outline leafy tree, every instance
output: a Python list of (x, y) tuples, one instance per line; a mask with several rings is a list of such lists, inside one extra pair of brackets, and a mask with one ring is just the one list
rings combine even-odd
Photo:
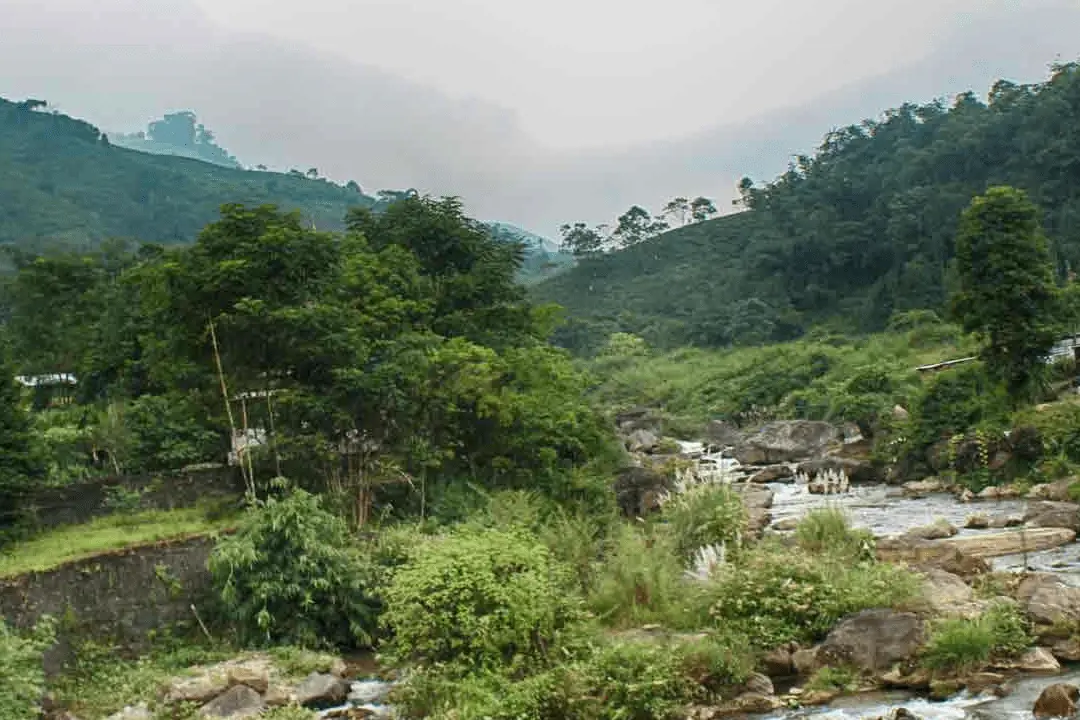
[(962, 216), (956, 242), (959, 288), (952, 300), (953, 311), (967, 332), (978, 332), (986, 341), (982, 354), (991, 371), (1006, 382), (1012, 395), (1016, 396), (1028, 390), (1044, 365), (1043, 359), (1058, 334), (1057, 297), (1047, 243), (1040, 226), (1038, 211), (1023, 192), (1010, 187), (994, 187), (975, 199)]
[(13, 630), (0, 617), (0, 676), (5, 680), (0, 686), (0, 716), (8, 720), (38, 720), (42, 715), (43, 709), (41, 705), (45, 689), (45, 678), (42, 659), (44, 652), (55, 642), (56, 623), (52, 618), (44, 617), (31, 632), (23, 635)]
[(690, 202), (690, 213), (694, 222), (701, 222), (717, 214), (717, 210), (712, 200), (708, 198), (699, 196)]
[(667, 204), (663, 209), (661, 213), (661, 217), (671, 219), (677, 222), (679, 226), (685, 225), (688, 217), (691, 211), (690, 201), (684, 197), (676, 197)]
[(43, 468), (35, 451), (30, 421), (22, 405), (21, 393), (10, 364), (4, 359), (0, 365), (0, 542), (6, 531), (13, 530), (21, 520), (21, 501), (43, 475)]
[(621, 247), (631, 247), (665, 231), (669, 228), (668, 224), (662, 220), (654, 220), (648, 211), (641, 207), (635, 205), (618, 218), (618, 223), (613, 235)]
[(563, 247), (572, 254), (579, 257), (586, 257), (596, 255), (603, 251), (607, 239), (600, 228), (589, 228), (585, 223), (579, 222), (572, 225), (564, 224), (559, 229)]

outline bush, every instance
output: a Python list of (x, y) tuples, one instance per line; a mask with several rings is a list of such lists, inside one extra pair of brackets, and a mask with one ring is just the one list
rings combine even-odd
[(0, 617), (0, 679), (0, 716), (6, 720), (38, 720), (42, 711), (40, 704), (44, 692), (45, 682), (43, 666), (43, 654), (55, 641), (55, 622), (47, 617), (42, 619), (30, 634), (20, 634), (10, 629)]
[(210, 423), (186, 397), (177, 395), (166, 396), (144, 395), (131, 402), (121, 415), (131, 458), (128, 468), (134, 471), (173, 470), (212, 458), (223, 450), (223, 435), (211, 427)]
[(684, 561), (676, 551), (672, 537), (667, 533), (652, 533), (624, 524), (613, 533), (604, 562), (598, 570), (588, 597), (589, 608), (605, 622), (616, 627), (632, 627), (647, 623), (659, 623), (676, 628), (693, 626), (698, 606), (694, 587), (683, 576)]
[(973, 619), (963, 618), (946, 619), (937, 624), (924, 651), (923, 661), (926, 666), (934, 670), (959, 671), (978, 669), (994, 658), (1006, 658), (1016, 656), (1028, 649), (1033, 641), (1027, 622), (1015, 604), (1004, 601), (997, 601), (978, 617)]
[(714, 484), (701, 484), (670, 498), (663, 508), (663, 517), (667, 522), (673, 535), (676, 553), (685, 561), (699, 548), (712, 545), (724, 545), (733, 548), (737, 546), (746, 529), (747, 517), (741, 498), (727, 486)]
[(829, 554), (819, 555), (763, 543), (736, 563), (721, 567), (709, 589), (713, 601), (711, 614), (720, 627), (741, 629), (761, 648), (770, 649), (791, 641), (812, 642), (821, 638), (844, 616), (864, 609), (898, 606), (918, 596), (919, 582), (911, 573), (896, 567), (872, 562), (855, 562), (850, 558)]
[(297, 489), (283, 499), (270, 499), (249, 511), (236, 535), (220, 540), (210, 559), (210, 570), (228, 616), (235, 622), (242, 636), (249, 640), (310, 646), (334, 645), (348, 647), (370, 643), (376, 626), (378, 606), (371, 593), (374, 573), (352, 544), (344, 521), (323, 509), (319, 498)]
[(858, 689), (859, 681), (859, 673), (851, 667), (823, 667), (815, 671), (804, 687), (808, 690), (829, 692), (833, 691), (846, 692), (852, 692)]
[(939, 374), (931, 380), (917, 399), (912, 412), (912, 439), (919, 449), (929, 448), (943, 438), (966, 432), (980, 425), (1006, 425), (1009, 414), (1009, 400), (1003, 387), (990, 379), (982, 363), (974, 363)]
[(422, 664), (451, 663), (473, 668), (528, 664), (542, 658), (559, 633), (578, 618), (578, 602), (569, 589), (568, 572), (553, 559), (549, 550), (525, 532), (465, 528), (431, 540), (395, 573), (385, 595), (387, 610), (382, 621), (393, 636), (390, 656), (399, 662), (412, 661)]
[(799, 523), (796, 529), (796, 540), (803, 550), (813, 553), (832, 553), (855, 559), (868, 560), (873, 558), (874, 537), (869, 531), (852, 529), (847, 516), (844, 511), (838, 508), (821, 508), (808, 513)]

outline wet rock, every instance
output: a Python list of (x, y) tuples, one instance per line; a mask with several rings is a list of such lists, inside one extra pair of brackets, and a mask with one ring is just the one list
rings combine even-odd
[(1027, 499), (1063, 502), (1067, 502), (1071, 500), (1069, 489), (1075, 480), (1072, 478), (1056, 481), (1053, 483), (1036, 485), (1031, 488), (1027, 494)]
[(1011, 485), (1004, 486), (994, 486), (988, 487), (975, 495), (980, 500), (998, 500), (1019, 498), (1021, 494), (1017, 488)]
[(672, 488), (672, 483), (669, 477), (651, 468), (641, 467), (628, 467), (620, 471), (614, 483), (614, 488), (618, 504), (624, 514), (629, 517), (643, 517), (660, 508), (660, 497)]
[(917, 570), (937, 568), (966, 579), (990, 572), (990, 566), (985, 560), (970, 554), (962, 549), (944, 544), (952, 541), (926, 541), (906, 536), (879, 540), (876, 547), (876, 554), (880, 561), (906, 565)]
[(650, 453), (655, 450), (658, 444), (659, 440), (656, 434), (648, 430), (640, 429), (632, 432), (626, 439), (626, 447), (629, 452), (637, 452)]
[(750, 482), (754, 483), (763, 484), (779, 482), (789, 482), (794, 480), (795, 473), (789, 465), (775, 465), (764, 468), (750, 477)]
[(1080, 688), (1074, 685), (1063, 683), (1056, 683), (1044, 689), (1033, 706), (1033, 714), (1037, 718), (1072, 717), (1077, 714), (1078, 704), (1080, 700)]
[(1049, 573), (1034, 573), (1025, 578), (1017, 588), (1016, 597), (1024, 611), (1038, 624), (1047, 625), (1080, 621), (1080, 589), (1066, 585), (1059, 577)]
[(930, 671), (917, 664), (910, 668), (905, 668), (901, 666), (897, 666), (880, 676), (881, 683), (889, 687), (908, 689), (924, 690), (929, 688), (931, 677)]
[(1023, 520), (1030, 526), (1038, 528), (1066, 528), (1075, 532), (1080, 531), (1080, 506), (1072, 503), (1056, 502), (1040, 502), (1030, 506)]
[(782, 704), (778, 698), (770, 694), (763, 694), (748, 692), (738, 696), (733, 703), (738, 714), (761, 714), (771, 712), (780, 708)]
[(873, 609), (854, 614), (845, 619), (831, 631), (817, 651), (817, 661), (822, 664), (835, 666), (850, 665), (862, 671), (876, 672), (913, 657), (924, 641), (923, 621), (915, 614), (882, 609)]
[(970, 489), (964, 488), (957, 497), (958, 501), (965, 504), (973, 502), (976, 499), (974, 493), (972, 493)]
[(236, 685), (200, 708), (199, 713), (200, 717), (240, 719), (259, 716), (266, 707), (261, 695), (245, 685)]
[(171, 704), (186, 703), (193, 703), (201, 705), (215, 698), (225, 692), (229, 686), (229, 681), (227, 673), (213, 669), (193, 678), (180, 678), (173, 680), (166, 692), (166, 701)]
[(930, 525), (912, 528), (908, 530), (905, 534), (909, 536), (925, 540), (939, 540), (953, 537), (959, 533), (958, 529), (947, 521), (943, 519), (938, 519)]
[(297, 703), (306, 707), (326, 708), (341, 705), (347, 697), (349, 690), (349, 685), (334, 675), (313, 672), (296, 688), (295, 695)]
[(145, 702), (135, 706), (129, 706), (110, 716), (106, 720), (153, 720), (153, 716)]
[(978, 672), (965, 679), (965, 685), (968, 691), (975, 695), (979, 695), (988, 692), (998, 695), (1002, 695), (1002, 688), (1007, 679), (1005, 675), (991, 672)]
[(1024, 526), (1024, 520), (1022, 517), (1014, 516), (1005, 516), (1003, 515), (990, 518), (989, 529), (1004, 529)]
[(733, 447), (743, 442), (743, 434), (738, 427), (731, 423), (725, 421), (713, 420), (707, 426), (705, 432), (705, 437), (708, 442), (714, 446), (727, 447)]
[(924, 573), (924, 591), (923, 595), (930, 608), (935, 614), (950, 616), (972, 617), (979, 614), (982, 604), (975, 601), (974, 592), (959, 576), (932, 567)]
[(989, 517), (981, 512), (967, 517), (965, 524), (965, 529), (989, 529), (991, 521)]
[(768, 465), (805, 460), (822, 455), (829, 445), (840, 441), (842, 437), (840, 431), (834, 426), (828, 423), (816, 421), (792, 420), (767, 423), (751, 433), (746, 434), (742, 442), (735, 447), (734, 455), (741, 463), (751, 465)]
[(1020, 657), (1012, 660), (1000, 661), (993, 664), (992, 669), (1012, 671), (1033, 674), (1055, 674), (1061, 672), (1061, 666), (1049, 649), (1040, 647), (1031, 649)]
[(937, 493), (946, 492), (946, 485), (936, 478), (928, 478), (920, 481), (913, 481), (905, 483), (902, 487), (902, 491), (905, 496), (917, 498)]
[(800, 705), (807, 706), (819, 706), (828, 704), (837, 698), (841, 695), (841, 691), (832, 689), (826, 690), (809, 690), (804, 692), (799, 698)]
[(796, 672), (800, 676), (808, 676), (813, 674), (820, 666), (817, 657), (817, 648), (795, 650), (792, 654), (792, 664)]
[(759, 673), (751, 673), (743, 685), (742, 689), (744, 693), (751, 694), (770, 696), (775, 694), (774, 686), (770, 678), (763, 674)]
[(795, 674), (795, 669), (791, 651), (785, 647), (772, 650), (764, 654), (761, 661), (762, 668), (765, 674), (773, 678), (782, 678), (791, 676)]
[(1051, 549), (1074, 541), (1077, 532), (1062, 528), (1035, 528), (952, 538), (936, 541), (941, 544), (946, 544), (978, 557), (989, 558)]
[(960, 693), (963, 689), (963, 685), (958, 680), (952, 679), (935, 679), (931, 681), (929, 691), (930, 699), (937, 701), (944, 701), (949, 699)]
[(1073, 637), (1062, 639), (1055, 639), (1050, 647), (1051, 652), (1058, 661), (1073, 663), (1080, 662), (1080, 639)]
[(350, 691), (347, 700), (351, 702), (363, 705), (381, 702), (386, 699), (391, 689), (391, 685), (385, 682), (374, 680), (361, 681), (353, 682), (350, 687)]

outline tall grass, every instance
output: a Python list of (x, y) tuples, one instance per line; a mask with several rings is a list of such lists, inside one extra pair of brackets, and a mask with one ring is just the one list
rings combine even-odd
[(801, 548), (812, 553), (831, 553), (853, 558), (872, 558), (873, 536), (869, 531), (852, 529), (847, 514), (839, 507), (825, 507), (811, 511), (799, 523), (796, 529), (796, 541)]
[(698, 548), (713, 545), (724, 545), (734, 550), (746, 530), (747, 514), (740, 496), (725, 485), (701, 484), (670, 498), (664, 506), (662, 516), (669, 526), (676, 554), (686, 562)]
[(1015, 604), (1004, 601), (997, 601), (976, 618), (953, 618), (940, 621), (934, 629), (923, 655), (923, 663), (931, 669), (956, 672), (976, 669), (983, 666), (994, 658), (1006, 658), (1022, 654), (1031, 644), (1033, 639), (1029, 632), (1028, 624)]

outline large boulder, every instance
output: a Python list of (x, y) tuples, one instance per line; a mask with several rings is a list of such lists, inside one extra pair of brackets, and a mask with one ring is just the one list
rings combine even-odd
[(1056, 481), (1052, 483), (1036, 485), (1029, 490), (1026, 496), (1029, 499), (1062, 502), (1067, 502), (1071, 500), (1069, 489), (1075, 481), (1074, 477), (1062, 480)]
[(940, 541), (927, 541), (907, 536), (878, 540), (875, 553), (880, 561), (906, 565), (915, 570), (939, 569), (966, 579), (990, 572), (990, 565), (983, 559)]
[(1032, 528), (949, 538), (937, 542), (957, 548), (972, 555), (984, 558), (991, 558), (1052, 549), (1073, 542), (1076, 538), (1076, 532), (1065, 528)]
[(642, 517), (660, 508), (660, 497), (674, 486), (669, 477), (651, 468), (645, 467), (627, 467), (618, 473), (614, 485), (617, 503), (627, 517)]
[(243, 718), (256, 717), (265, 710), (266, 706), (261, 696), (251, 688), (244, 685), (236, 685), (200, 708), (199, 713), (201, 717), (239, 719)]
[(1055, 683), (1044, 689), (1034, 704), (1033, 713), (1036, 718), (1064, 718), (1076, 716), (1080, 700), (1080, 688), (1074, 685), (1063, 683)]
[(916, 481), (911, 481), (903, 484), (902, 491), (905, 496), (917, 498), (926, 496), (932, 494), (946, 492), (946, 485), (941, 480), (934, 478), (927, 478), (927, 479)]
[(954, 537), (959, 533), (958, 529), (943, 518), (939, 518), (929, 525), (912, 528), (906, 531), (905, 535), (924, 540), (939, 540)]
[(625, 443), (627, 450), (633, 453), (652, 453), (657, 447), (659, 443), (659, 439), (657, 435), (649, 430), (640, 429), (632, 432), (626, 439)]
[(785, 678), (795, 674), (795, 669), (793, 661), (792, 652), (789, 647), (780, 647), (764, 653), (761, 660), (761, 665), (764, 673), (771, 678)]
[(191, 703), (202, 705), (224, 693), (229, 687), (229, 680), (226, 672), (212, 668), (195, 677), (174, 679), (166, 690), (165, 700), (170, 704)]
[(1062, 502), (1039, 502), (1031, 505), (1024, 517), (1024, 521), (1031, 527), (1042, 528), (1066, 528), (1075, 532), (1080, 532), (1080, 506), (1072, 503)]
[(976, 617), (980, 612), (984, 604), (976, 601), (973, 589), (958, 576), (937, 568), (932, 568), (924, 571), (924, 590), (923, 595), (932, 612), (939, 615), (967, 617)]
[(747, 434), (741, 443), (735, 447), (734, 454), (740, 463), (751, 465), (767, 465), (805, 460), (821, 456), (830, 445), (841, 440), (842, 435), (838, 428), (828, 423), (816, 421), (795, 420), (770, 422)]
[(743, 434), (735, 424), (726, 421), (714, 420), (707, 425), (705, 432), (705, 438), (710, 445), (726, 448), (730, 447), (734, 447), (742, 443), (743, 439)]
[(877, 672), (909, 659), (915, 655), (925, 640), (924, 621), (917, 614), (883, 609), (871, 609), (849, 616), (833, 629), (818, 649), (817, 658), (821, 664), (836, 666), (850, 665), (862, 671)]
[(1061, 670), (1061, 666), (1050, 649), (1041, 647), (1031, 649), (1019, 657), (1007, 660), (1001, 660), (991, 664), (993, 669), (1009, 671), (1027, 674), (1058, 674)]
[(297, 703), (305, 707), (324, 708), (342, 705), (347, 698), (350, 688), (348, 683), (335, 675), (313, 672), (296, 688), (295, 695)]
[(749, 478), (750, 482), (758, 484), (764, 484), (780, 482), (793, 482), (795, 475), (795, 471), (788, 465), (775, 465), (766, 467), (759, 471)]
[(623, 433), (628, 434), (640, 429), (655, 431), (660, 427), (661, 419), (654, 409), (644, 406), (638, 406), (616, 414), (615, 420), (616, 427)]
[(1051, 625), (1080, 621), (1080, 589), (1067, 585), (1056, 575), (1049, 573), (1035, 573), (1026, 577), (1017, 588), (1016, 597), (1021, 606), (1034, 622), (1041, 625)]

